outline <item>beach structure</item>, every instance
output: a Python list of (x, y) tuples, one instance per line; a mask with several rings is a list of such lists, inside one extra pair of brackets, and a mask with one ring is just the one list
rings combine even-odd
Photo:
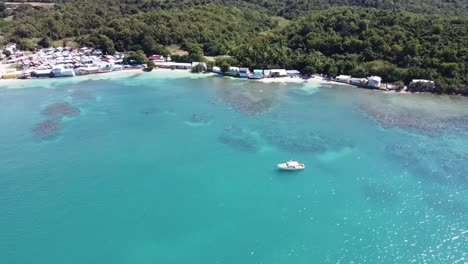
[(434, 84), (434, 81), (427, 80), (423, 79), (414, 79), (413, 78), (412, 83), (423, 83)]
[(239, 77), (240, 68), (238, 67), (230, 67), (228, 73), (227, 71), (226, 75), (235, 77)]
[(212, 69), (212, 72), (215, 73), (219, 74), (223, 74), (223, 73), (220, 67), (216, 66), (215, 65)]
[(168, 62), (155, 62), (155, 66), (157, 67), (169, 69), (190, 69), (192, 68), (192, 64), (190, 63), (186, 63)]
[(356, 86), (364, 86), (367, 82), (368, 80), (365, 78), (351, 78), (349, 83)]
[(378, 76), (373, 76), (369, 77), (367, 86), (370, 88), (378, 88), (376, 89), (380, 88), (381, 84), (382, 78)]
[(123, 66), (122, 65), (118, 65), (114, 64), (113, 66), (112, 64), (112, 71), (119, 71), (123, 70)]
[(240, 68), (239, 73), (239, 77), (244, 78), (248, 78), (250, 74), (250, 70), (247, 68)]
[(397, 84), (393, 83), (386, 83), (385, 86), (385, 90), (389, 91), (393, 91), (401, 89), (400, 88)]
[(38, 78), (50, 78), (52, 76), (51, 69), (38, 69), (31, 72), (31, 77)]
[(287, 70), (287, 76), (293, 78), (299, 78), (301, 77), (301, 73), (297, 70)]
[(17, 48), (15, 43), (8, 43), (4, 48), (4, 50), (8, 50), (11, 54), (14, 54), (16, 52)]
[(335, 76), (335, 81), (345, 83), (349, 83), (351, 79), (351, 76), (347, 75), (340, 75), (336, 77)]
[(101, 73), (109, 72), (113, 71), (113, 69), (112, 64), (102, 64), (98, 65), (98, 72)]
[(64, 66), (55, 66), (52, 70), (51, 72), (53, 77), (73, 77), (75, 76), (75, 72), (73, 69), (62, 67)]
[(148, 57), (148, 59), (153, 61), (156, 62), (164, 62), (166, 61), (163, 55), (152, 55)]
[(250, 75), (249, 78), (252, 79), (262, 79), (263, 77), (263, 70), (259, 69), (254, 69), (253, 72), (254, 73)]
[(287, 71), (284, 69), (271, 69), (269, 73), (269, 77), (271, 78), (282, 77), (287, 77), (288, 75)]
[(413, 79), (411, 83), (409, 84), (408, 89), (409, 91), (418, 92), (440, 92), (440, 87), (439, 89), (433, 81), (422, 79)]
[(14, 70), (9, 70), (7, 71), (1, 75), (1, 78), (4, 79), (12, 79), (19, 78), (21, 74), (21, 72)]

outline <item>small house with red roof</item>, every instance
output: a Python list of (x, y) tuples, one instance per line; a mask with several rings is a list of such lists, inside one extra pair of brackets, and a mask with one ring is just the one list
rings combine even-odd
[(148, 59), (153, 61), (156, 62), (165, 62), (165, 59), (163, 55), (152, 55), (148, 57)]

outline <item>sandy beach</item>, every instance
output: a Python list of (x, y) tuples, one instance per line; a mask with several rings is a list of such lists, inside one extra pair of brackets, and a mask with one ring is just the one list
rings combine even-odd
[[(127, 74), (133, 74), (137, 73), (148, 74), (192, 74), (191, 71), (189, 70), (173, 69), (160, 68), (156, 68), (150, 72), (145, 72), (140, 69), (127, 69), (120, 71), (109, 72), (105, 73), (101, 73), (86, 75), (79, 75), (75, 77), (86, 77), (90, 79), (97, 79), (108, 78), (112, 76), (121, 76)], [(305, 79), (301, 78), (281, 77), (276, 78), (248, 79), (255, 82), (270, 83), (300, 83), (304, 84), (311, 83), (319, 84), (336, 85), (340, 85), (351, 86), (351, 85), (343, 83), (332, 81), (325, 80), (321, 78), (313, 78)], [(0, 86), (3, 84), (22, 82), (36, 81), (40, 79), (31, 78), (33, 79), (0, 79)], [(205, 76), (217, 76), (218, 74), (209, 72), (207, 73), (193, 74), (194, 77)], [(7, 70), (10, 64), (0, 64), (0, 72)], [(233, 78), (235, 77), (230, 77), (226, 76), (226, 78)], [(40, 78), (43, 79), (49, 79), (47, 78)]]

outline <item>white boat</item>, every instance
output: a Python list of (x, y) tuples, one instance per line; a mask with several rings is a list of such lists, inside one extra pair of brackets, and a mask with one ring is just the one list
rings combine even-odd
[(277, 165), (279, 169), (284, 170), (301, 170), (305, 168), (305, 165), (296, 161), (292, 161), (292, 160), (285, 163), (282, 163)]

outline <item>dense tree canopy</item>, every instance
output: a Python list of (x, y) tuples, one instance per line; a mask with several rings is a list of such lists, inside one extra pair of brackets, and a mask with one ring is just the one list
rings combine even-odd
[[(15, 10), (0, 4), (0, 17), (13, 16), (13, 20), (0, 20), (0, 31), (7, 41), (16, 41), (22, 48), (33, 49), (35, 44), (46, 47), (51, 41), (74, 37), (79, 44), (96, 47), (111, 55), (116, 51), (133, 51), (140, 50), (147, 54), (170, 54), (167, 46), (175, 44), (188, 51), (188, 55), (174, 55), (174, 59), (182, 61), (202, 61), (204, 56), (231, 55), (238, 65), (254, 68), (296, 68), (304, 73), (349, 74), (359, 77), (381, 75), (385, 81), (409, 83), (412, 78), (425, 78), (435, 80), (445, 93), (459, 92), (468, 93), (468, 13), (466, 0), (304, 0), (143, 0), (60, 0), (51, 8), (38, 8), (19, 4)], [(220, 60), (218, 66), (232, 65), (233, 61)]]
[(403, 11), (395, 12), (373, 9), (339, 8), (314, 13), (299, 19), (281, 32), (287, 41), (288, 48), (297, 51), (302, 54), (321, 52), (326, 56), (332, 58), (338, 69), (338, 73), (352, 74), (364, 77), (375, 74), (383, 77), (385, 81), (396, 81), (401, 80), (407, 83), (413, 78), (425, 78), (436, 80), (446, 92), (455, 92), (454, 88), (468, 93), (468, 63), (468, 17), (451, 17), (436, 15), (417, 15)]

